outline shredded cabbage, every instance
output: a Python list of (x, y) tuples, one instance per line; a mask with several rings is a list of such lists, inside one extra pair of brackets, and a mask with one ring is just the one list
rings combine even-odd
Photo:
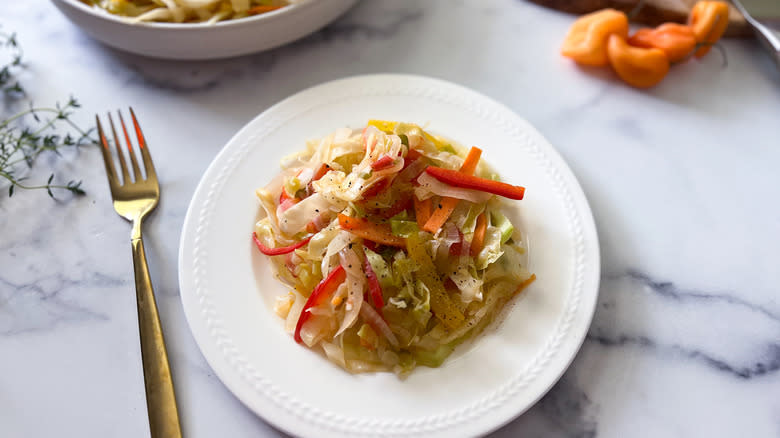
[[(284, 157), (281, 173), (256, 192), (262, 213), (253, 230), (269, 257), (278, 279), (290, 287), (290, 292), (277, 300), (274, 311), (285, 320), (285, 329), (298, 337), (309, 348), (321, 348), (328, 359), (352, 373), (384, 371), (406, 374), (418, 365), (439, 367), (459, 343), (485, 329), (521, 286), (529, 282), (524, 242), (509, 219), (501, 212), (502, 200), (489, 193), (456, 187), (438, 181), (423, 170), (429, 165), (459, 170), (465, 155), (459, 147), (412, 124), (373, 120), (362, 130), (341, 129), (323, 138), (308, 141), (304, 151)], [(433, 233), (422, 231), (419, 206), (428, 199), (433, 213), (443, 196), (460, 200), (438, 230)], [(354, 224), (340, 222), (339, 215), (361, 219)], [(480, 162), (477, 175), (492, 174)], [(308, 319), (298, 327), (303, 312)]]

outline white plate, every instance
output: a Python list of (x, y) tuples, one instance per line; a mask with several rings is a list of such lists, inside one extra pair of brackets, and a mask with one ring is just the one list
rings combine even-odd
[(291, 6), (260, 15), (234, 20), (227, 20), (211, 25), (200, 23), (128, 23), (120, 17), (87, 5), (78, 0), (53, 0), (54, 5), (73, 22), (94, 38), (110, 46), (133, 53), (157, 58), (198, 60), (232, 57), (267, 50), (296, 40), (318, 30), (341, 15), (358, 0), (304, 0)]
[[(179, 260), (181, 295), (187, 318), (203, 354), (225, 385), (253, 411), (275, 425), (295, 435), (321, 437), (352, 435), (362, 436), (433, 437), (473, 436), (494, 430), (529, 408), (558, 380), (578, 350), (590, 324), (597, 297), (600, 269), (597, 236), (588, 203), (574, 176), (558, 154), (536, 130), (509, 109), (468, 89), (436, 79), (398, 75), (371, 75), (334, 81), (300, 92), (260, 114), (232, 138), (208, 168), (193, 197), (183, 228)], [(323, 136), (340, 127), (361, 127), (370, 118), (411, 121), (422, 124), (465, 145), (480, 145), (484, 158), (509, 181), (526, 186), (526, 199), (515, 203), (515, 216), (530, 242), (530, 268), (539, 279), (523, 293), (501, 323), (469, 345), (462, 346), (438, 369), (419, 367), (404, 381), (392, 374), (350, 375), (321, 356), (295, 343), (272, 310), (273, 299), (285, 290), (271, 275), (269, 264), (250, 242), (258, 211), (254, 188), (265, 185), (278, 170), (279, 158), (303, 147), (305, 139)]]

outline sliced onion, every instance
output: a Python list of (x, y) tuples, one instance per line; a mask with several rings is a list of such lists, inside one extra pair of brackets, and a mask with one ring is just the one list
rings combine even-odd
[(331, 264), (331, 258), (339, 253), (351, 243), (357, 242), (357, 237), (348, 231), (340, 230), (327, 246), (327, 250), (323, 258), (321, 265), (321, 272), (325, 273), (330, 272)]
[(288, 198), (287, 197), (277, 208), (277, 216), (282, 216), (282, 215), (285, 211), (290, 209), (292, 206), (296, 205), (296, 201), (292, 199)]
[(301, 187), (306, 187), (311, 180), (314, 174), (314, 170), (308, 167), (304, 167), (300, 169), (297, 177), (300, 182)]
[(401, 181), (410, 181), (414, 179), (420, 175), (424, 170), (427, 166), (426, 160), (421, 159), (417, 159), (406, 168), (401, 171), (398, 176)]
[(361, 317), (373, 328), (384, 336), (393, 347), (399, 347), (399, 342), (386, 322), (378, 313), (375, 309), (369, 305), (364, 305), (360, 310)]
[(324, 212), (315, 215), (311, 222), (314, 228), (313, 232), (318, 232), (326, 227), (329, 223), (328, 218), (328, 214)]
[(285, 233), (289, 235), (293, 235), (304, 230), (306, 226), (314, 215), (318, 214), (323, 211), (327, 211), (330, 207), (330, 203), (323, 197), (316, 193), (315, 194), (297, 203), (279, 215), (279, 228)]
[(363, 294), (365, 287), (365, 277), (360, 260), (354, 250), (350, 249), (343, 249), (339, 254), (342, 266), (346, 272), (346, 279), (348, 290), (347, 302), (345, 308), (346, 312), (336, 335), (340, 334), (345, 330), (353, 325), (356, 321), (363, 303)]
[(303, 341), (308, 347), (312, 347), (327, 336), (331, 328), (332, 316), (313, 314), (305, 323), (302, 328), (300, 334)]
[(449, 222), (444, 225), (438, 239), (435, 239), (439, 242), (438, 251), (438, 255), (445, 258), (448, 257), (451, 246), (461, 240), (461, 235), (455, 225)]
[(272, 194), (277, 193), (281, 193), (282, 188), (285, 180), (296, 173), (298, 169), (285, 169), (273, 178), (263, 189), (267, 191)]
[(285, 323), (285, 330), (290, 333), (294, 333), (298, 320), (301, 314), (303, 308), (307, 299), (297, 292), (293, 291), (294, 297), (295, 295), (295, 300), (290, 309), (287, 316)]
[(477, 204), (487, 202), (493, 195), (489, 193), (475, 190), (458, 188), (441, 182), (424, 171), (417, 180), (420, 186), (415, 189), (415, 193), (421, 201), (435, 195), (450, 197), (469, 201)]

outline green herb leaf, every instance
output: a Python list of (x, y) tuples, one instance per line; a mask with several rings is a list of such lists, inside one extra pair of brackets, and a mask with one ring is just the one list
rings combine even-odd
[[(97, 143), (92, 137), (94, 128), (83, 129), (70, 118), (80, 105), (77, 100), (71, 96), (64, 105), (58, 103), (53, 107), (36, 107), (31, 100), (24, 103), (27, 109), (4, 119), (0, 118), (0, 176), (9, 183), (8, 196), (13, 196), (16, 188), (28, 190), (44, 188), (52, 199), (56, 190), (66, 190), (78, 195), (85, 194), (80, 182), (71, 181), (66, 185), (53, 184), (55, 174), (52, 173), (45, 184), (29, 184), (23, 183), (27, 178), (26, 173), (33, 168), (41, 154), (50, 153), (60, 156), (63, 148), (71, 146), (78, 147), (84, 145)], [(7, 34), (0, 31), (0, 49), (10, 51), (12, 61), (0, 66), (0, 95), (6, 107), (14, 107), (19, 105), (16, 100), (26, 95), (24, 88), (15, 76), (24, 66), (22, 59), (22, 51), (14, 34)]]

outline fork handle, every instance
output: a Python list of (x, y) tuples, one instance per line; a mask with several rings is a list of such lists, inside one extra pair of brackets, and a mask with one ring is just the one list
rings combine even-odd
[(171, 374), (159, 316), (147, 264), (143, 241), (141, 235), (141, 218), (133, 220), (132, 245), (140, 339), (149, 424), (152, 438), (181, 438), (181, 431)]

